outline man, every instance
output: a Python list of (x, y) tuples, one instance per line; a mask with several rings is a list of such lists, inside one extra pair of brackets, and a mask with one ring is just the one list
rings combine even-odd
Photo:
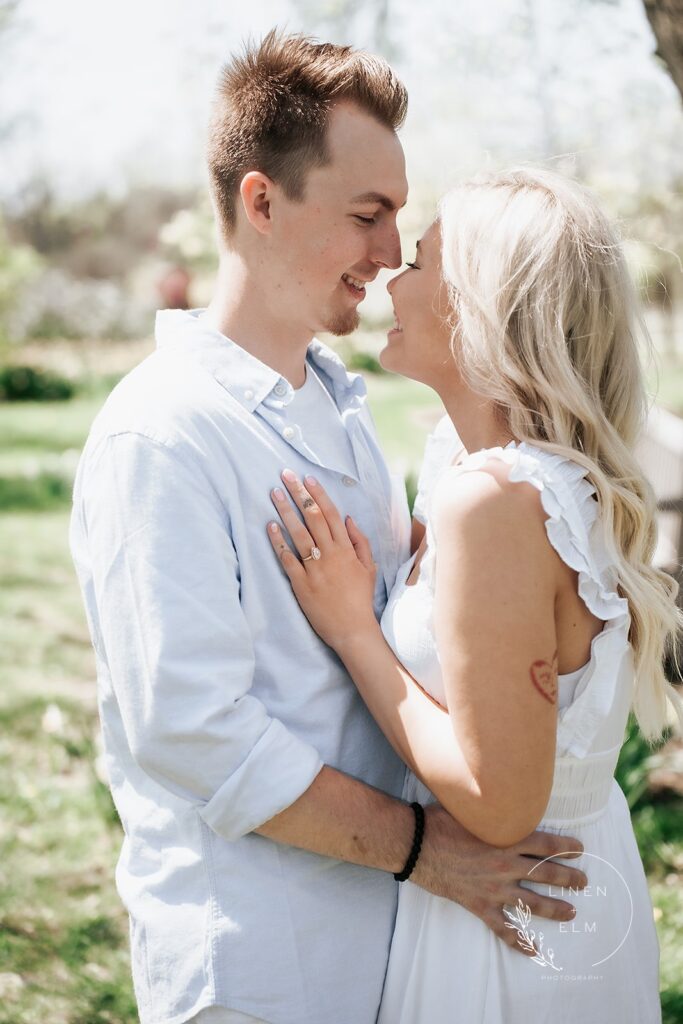
[[(383, 60), (343, 48), (272, 34), (224, 70), (210, 131), (209, 167), (219, 235), (220, 263), (215, 294), (206, 312), (164, 312), (157, 317), (157, 350), (116, 388), (92, 428), (76, 481), (72, 542), (97, 657), (101, 717), (112, 790), (126, 834), (117, 873), (118, 888), (130, 913), (134, 981), (142, 1024), (262, 1020), (275, 1024), (372, 1024), (378, 1011), (398, 888), (394, 879), (414, 851), (414, 810), (399, 799), (404, 770), (362, 704), (340, 662), (308, 627), (267, 539), (265, 526), (274, 513), (268, 496), (284, 468), (318, 475), (334, 502), (368, 534), (379, 566), (374, 605), (381, 615), (398, 566), (409, 554), (406, 498), (394, 495), (365, 403), (365, 386), (313, 335), (320, 330), (346, 335), (358, 325), (358, 306), (377, 271), (401, 264), (396, 218), (408, 195), (403, 156), (396, 134), (406, 112), (406, 92)], [(570, 848), (566, 839), (537, 835), (509, 851), (492, 850), (470, 836), (438, 807), (429, 807), (421, 852), (410, 880), (467, 907), (510, 943), (501, 908), (522, 894), (534, 912), (569, 920), (571, 907), (518, 887), (535, 861)], [(554, 885), (583, 885), (583, 876), (563, 865), (546, 863), (533, 876)]]

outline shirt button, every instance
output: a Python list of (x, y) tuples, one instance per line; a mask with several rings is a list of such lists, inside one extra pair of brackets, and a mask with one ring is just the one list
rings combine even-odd
[(251, 401), (254, 397), (254, 391), (250, 389), (248, 389), (244, 391), (244, 396), (247, 401)]
[(278, 383), (274, 389), (274, 393), (278, 396), (283, 396), (287, 393), (287, 389), (286, 385), (282, 383)]
[(295, 431), (293, 427), (289, 426), (285, 428), (282, 432), (283, 436), (286, 440), (290, 440), (295, 436)]
[(356, 482), (353, 478), (346, 475), (342, 477), (342, 483), (348, 487), (355, 486)]

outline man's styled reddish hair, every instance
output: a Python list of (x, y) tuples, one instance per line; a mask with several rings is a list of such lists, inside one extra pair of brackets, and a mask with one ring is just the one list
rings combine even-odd
[(306, 171), (330, 160), (325, 141), (329, 112), (334, 101), (348, 100), (395, 132), (404, 123), (407, 107), (407, 91), (385, 60), (375, 55), (330, 43), (321, 44), (300, 34), (285, 35), (273, 29), (258, 46), (250, 45), (222, 69), (217, 86), (208, 139), (208, 165), (214, 199), (221, 227), (228, 235), (235, 226), (237, 193), (241, 179), (250, 170), (260, 170), (280, 185), (289, 199), (303, 199)]

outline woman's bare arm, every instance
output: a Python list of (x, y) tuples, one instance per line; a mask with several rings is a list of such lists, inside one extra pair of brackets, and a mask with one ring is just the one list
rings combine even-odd
[(314, 499), (297, 481), (290, 489), (304, 516), (305, 527), (285, 503), (278, 509), (302, 557), (310, 551), (312, 542), (322, 549), (322, 560), (302, 565), (277, 533), (271, 535), (299, 601), (317, 632), (338, 652), (370, 710), (394, 748), (455, 818), (482, 841), (501, 846), (512, 845), (536, 827), (546, 807), (552, 781), (557, 713), (554, 608), (559, 560), (548, 543), (538, 493), (527, 484), (511, 484), (495, 470), (458, 476), (446, 473), (432, 504), (433, 523), (438, 537), (435, 622), (449, 713), (424, 694), (390, 649), (372, 612), (373, 566), (367, 538), (352, 524), (345, 524), (319, 484), (310, 484)]

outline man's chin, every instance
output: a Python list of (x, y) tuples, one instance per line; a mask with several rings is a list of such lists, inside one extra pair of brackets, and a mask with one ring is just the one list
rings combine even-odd
[(322, 324), (322, 329), (326, 332), (337, 337), (342, 337), (350, 334), (359, 328), (360, 321), (360, 317), (356, 309), (337, 314)]

